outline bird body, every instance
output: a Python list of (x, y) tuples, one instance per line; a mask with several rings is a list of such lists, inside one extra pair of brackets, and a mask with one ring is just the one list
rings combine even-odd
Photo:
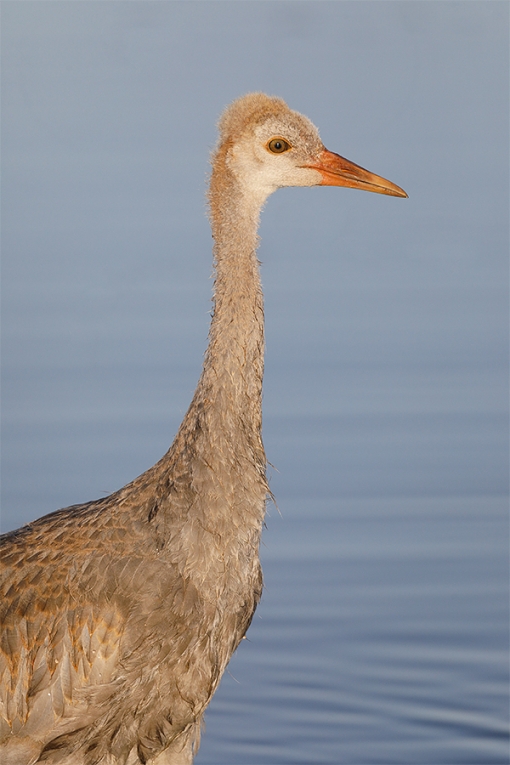
[(214, 310), (202, 374), (192, 401), (170, 449), (159, 462), (128, 485), (106, 498), (57, 511), (2, 537), (0, 679), (0, 759), (4, 765), (30, 765), (41, 762), (69, 765), (189, 765), (198, 746), (202, 715), (216, 689), (226, 665), (249, 626), (262, 591), (259, 546), (269, 488), (266, 479), (266, 459), (261, 435), (264, 338), (263, 301), (256, 254), (260, 211), (269, 194), (280, 186), (345, 185), (405, 197), (400, 188), (325, 150), (314, 125), (279, 99), (252, 93), (232, 103), (219, 123), (220, 139), (213, 158), (209, 198), (215, 262)]

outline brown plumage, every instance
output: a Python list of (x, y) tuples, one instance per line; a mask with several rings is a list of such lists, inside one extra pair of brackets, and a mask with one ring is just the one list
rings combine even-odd
[(262, 591), (259, 544), (268, 492), (265, 455), (261, 435), (261, 401), (263, 366), (263, 303), (256, 255), (259, 212), (269, 194), (280, 186), (344, 185), (404, 197), (400, 188), (325, 150), (314, 125), (279, 99), (253, 93), (234, 102), (219, 121), (220, 139), (213, 158), (209, 197), (216, 273), (213, 317), (203, 371), (193, 399), (171, 448), (155, 466), (109, 497), (56, 512), (2, 537), (0, 700), (0, 758), (3, 765), (30, 765), (37, 762), (83, 765), (190, 764), (198, 744), (201, 718), (230, 658), (248, 628)]

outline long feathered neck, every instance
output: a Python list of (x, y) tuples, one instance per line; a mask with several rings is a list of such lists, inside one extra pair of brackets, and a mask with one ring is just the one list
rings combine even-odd
[(215, 268), (214, 307), (203, 371), (190, 407), (179, 432), (188, 440), (199, 441), (205, 451), (211, 450), (213, 459), (222, 450), (234, 450), (244, 463), (244, 458), (256, 465), (259, 472), (266, 468), (261, 438), (262, 417), (261, 413), (264, 343), (263, 299), (256, 253), (258, 238), (257, 233), (261, 203), (244, 190), (228, 166), (227, 155), (228, 143), (218, 149), (214, 159), (209, 194), (211, 224), (214, 241), (214, 264)]
[[(261, 412), (264, 345), (263, 301), (256, 250), (258, 241), (257, 230), (262, 202), (253, 198), (242, 186), (228, 167), (226, 146), (219, 148), (214, 161), (209, 196), (214, 246), (215, 281), (214, 292), (214, 309), (203, 370), (192, 401), (174, 441), (166, 455), (151, 469), (135, 481), (135, 487), (152, 495), (156, 475), (158, 475), (156, 495), (182, 497), (183, 522), (197, 517), (208, 531), (217, 529), (226, 546), (227, 535), (232, 537), (233, 549), (237, 550), (242, 540), (247, 558), (252, 559), (257, 548), (269, 489), (266, 478), (266, 459), (261, 436), (262, 420)], [(195, 550), (195, 541), (187, 539), (185, 549)], [(173, 499), (172, 512), (176, 514), (179, 500)]]
[(214, 309), (204, 367), (202, 383), (215, 398), (218, 405), (224, 405), (243, 418), (250, 427), (260, 430), (264, 343), (263, 299), (260, 281), (259, 264), (256, 255), (260, 209), (260, 202), (244, 190), (229, 169), (226, 159), (226, 147), (221, 147), (215, 158), (209, 191), (210, 213), (214, 245), (215, 284), (214, 293)]

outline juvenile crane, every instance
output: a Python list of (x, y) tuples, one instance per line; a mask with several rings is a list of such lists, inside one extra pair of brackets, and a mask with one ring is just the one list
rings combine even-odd
[(202, 373), (192, 401), (170, 449), (157, 464), (111, 496), (55, 512), (2, 537), (0, 681), (0, 760), (3, 765), (30, 765), (43, 762), (70, 765), (190, 765), (198, 746), (201, 718), (236, 647), (248, 629), (263, 588), (258, 552), (267, 496), (266, 461), (261, 434), (261, 402), (264, 342), (263, 302), (256, 254), (259, 213), (268, 196), (279, 187), (326, 185), (351, 187), (405, 198), (403, 189), (325, 149), (313, 124), (277, 98), (257, 93), (240, 98), (227, 108), (219, 123), (219, 141), (213, 156), (209, 195), (215, 266), (214, 310)]

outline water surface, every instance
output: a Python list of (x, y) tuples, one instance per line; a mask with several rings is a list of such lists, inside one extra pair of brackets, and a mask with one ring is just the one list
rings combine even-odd
[(283, 518), (271, 511), (263, 553), (266, 589), (247, 639), (242, 643), (207, 714), (207, 726), (197, 763), (336, 763), (430, 765), (508, 763), (508, 613), (507, 501), (496, 497), (456, 498), (288, 501)]

